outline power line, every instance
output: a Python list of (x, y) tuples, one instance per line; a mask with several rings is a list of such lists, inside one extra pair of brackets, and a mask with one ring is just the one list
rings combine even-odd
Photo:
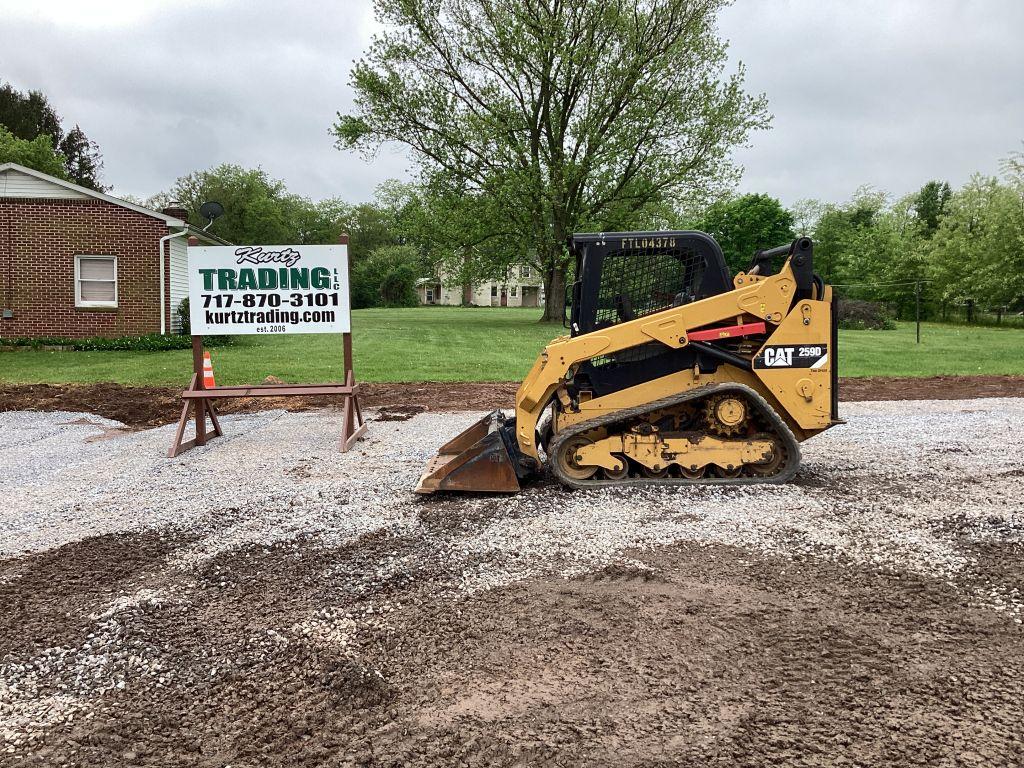
[(917, 285), (915, 284), (933, 282), (933, 280), (927, 279), (920, 279), (922, 280), (917, 280), (898, 282), (866, 283), (852, 284), (840, 284), (830, 283), (834, 287), (873, 287), (896, 286)]
[(921, 283), (933, 282), (927, 278), (909, 281), (898, 281), (875, 283), (845, 284), (831, 284), (834, 288), (843, 287), (871, 287), (869, 288), (900, 286), (915, 286), (916, 343), (920, 345), (921, 337)]

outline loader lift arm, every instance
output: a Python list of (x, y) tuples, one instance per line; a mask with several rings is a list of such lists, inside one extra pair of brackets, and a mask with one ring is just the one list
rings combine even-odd
[(524, 454), (540, 461), (534, 434), (541, 415), (560, 385), (565, 383), (567, 373), (575, 366), (584, 361), (630, 348), (652, 341), (658, 341), (670, 348), (679, 349), (691, 343), (687, 334), (698, 328), (732, 320), (738, 316), (753, 315), (771, 326), (778, 326), (788, 314), (798, 287), (788, 261), (779, 273), (766, 278), (750, 275), (740, 278), (750, 284), (742, 288), (577, 337), (560, 337), (546, 347), (518, 389), (516, 397), (516, 432), (519, 445)]

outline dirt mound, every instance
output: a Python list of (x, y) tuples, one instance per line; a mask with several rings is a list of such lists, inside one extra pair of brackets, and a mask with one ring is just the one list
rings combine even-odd
[(84, 385), (55, 385), (47, 384), (25, 385), (0, 384), (0, 411), (14, 411), (18, 410), (86, 412), (122, 422), (129, 426), (142, 427), (154, 426), (174, 421), (176, 412), (180, 414), (181, 406), (180, 389), (160, 387), (132, 387), (111, 383), (97, 383)]
[[(131, 427), (150, 427), (174, 422), (179, 417), (182, 405), (181, 388), (159, 387), (134, 387), (111, 383), (98, 383), (83, 385), (58, 385), (46, 384), (24, 385), (0, 384), (0, 411), (30, 410), (87, 412), (122, 422)], [(402, 420), (424, 410), (485, 410), (513, 405), (517, 383), (470, 383), (425, 382), (421, 383), (362, 383), (362, 407), (381, 408), (387, 413), (382, 420)], [(328, 396), (272, 397), (226, 399), (217, 403), (220, 413), (246, 413), (280, 408), (295, 411), (338, 407), (340, 398)]]
[(921, 378), (869, 377), (859, 378), (845, 378), (840, 380), (840, 400), (848, 402), (878, 400), (953, 400), (992, 397), (1024, 397), (1024, 376), (994, 375), (972, 376), (941, 376)]
[[(132, 387), (110, 383), (84, 385), (0, 385), (0, 411), (25, 410), (52, 411), (61, 410), (91, 413), (122, 422), (131, 427), (149, 427), (173, 422), (178, 418), (181, 408), (180, 389), (165, 387)], [(422, 410), (447, 411), (512, 408), (518, 382), (415, 382), (411, 383), (363, 383), (361, 401), (364, 407), (380, 407), (388, 414), (383, 420), (400, 420)], [(861, 378), (841, 380), (841, 401), (877, 400), (960, 399), (983, 397), (1024, 397), (1024, 376), (980, 376), (966, 377), (944, 376), (927, 378)], [(336, 407), (340, 401), (334, 396), (277, 398), (244, 398), (225, 400), (217, 405), (222, 413), (252, 412), (279, 408), (296, 411)]]
[[(76, 593), (83, 581), (98, 578), (97, 561), (132, 549), (152, 562), (103, 574), (103, 590), (150, 588), (165, 599), (129, 606), (115, 615), (119, 646), (160, 668), (146, 675), (126, 651), (106, 654), (105, 669), (124, 665), (127, 684), (89, 700), (88, 713), (56, 723), (20, 753), (23, 765), (160, 766), (708, 765), (1002, 765), (1021, 764), (1019, 702), (1024, 690), (1024, 640), (1017, 626), (995, 612), (969, 607), (951, 584), (912, 575), (873, 573), (848, 563), (762, 558), (729, 547), (686, 544), (638, 554), (648, 579), (631, 570), (581, 579), (538, 578), (478, 594), (444, 599), (444, 573), (429, 568), (365, 594), (352, 577), (386, 556), (408, 557), (421, 542), (374, 536), (337, 551), (283, 546), (226, 553), (175, 587), (160, 570), (162, 550), (131, 536), (117, 549), (109, 539), (82, 543), (59, 571), (48, 568), (49, 553), (18, 562), (22, 577), (8, 582), (8, 600), (26, 600), (45, 574), (52, 594)], [(57, 599), (32, 603), (32, 610), (0, 620), (3, 632), (31, 636), (40, 648), (75, 637), (88, 642), (88, 624)], [(1020, 579), (1019, 553), (986, 559), (985, 577)]]

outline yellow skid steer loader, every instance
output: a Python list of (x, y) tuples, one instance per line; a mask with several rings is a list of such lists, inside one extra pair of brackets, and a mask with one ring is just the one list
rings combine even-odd
[(547, 344), (517, 391), (514, 417), (495, 411), (442, 447), (421, 478), (417, 491), (516, 492), (546, 465), (563, 484), (576, 488), (633, 485), (737, 484), (786, 481), (794, 475), (800, 463), (799, 443), (837, 423), (837, 330), (832, 291), (813, 270), (813, 243), (807, 238), (755, 254), (748, 270), (730, 278), (720, 247), (711, 237), (698, 231), (574, 234), (569, 243), (576, 265), (570, 303), (569, 334)]

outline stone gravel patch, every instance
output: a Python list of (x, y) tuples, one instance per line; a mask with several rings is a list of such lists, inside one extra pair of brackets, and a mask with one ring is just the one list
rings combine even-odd
[(804, 465), (794, 484), (738, 488), (610, 489), (568, 492), (548, 480), (518, 495), (420, 498), (411, 493), (422, 467), (440, 444), (479, 417), (477, 413), (423, 413), (408, 420), (372, 422), (369, 438), (346, 456), (335, 452), (337, 420), (333, 414), (269, 412), (225, 418), (226, 437), (170, 460), (162, 456), (171, 437), (170, 426), (89, 442), (117, 422), (71, 413), (0, 413), (0, 460), (4, 466), (6, 498), (0, 556), (49, 549), (90, 536), (168, 527), (190, 532), (196, 542), (175, 554), (182, 565), (246, 544), (266, 545), (301, 537), (332, 547), (377, 530), (425, 536), (420, 517), (439, 505), (463, 515), (490, 520), (464, 532), (451, 554), (484, 563), (465, 578), (471, 588), (498, 586), (557, 564), (564, 571), (601, 565), (622, 549), (689, 540), (755, 547), (773, 554), (839, 556), (853, 561), (935, 575), (953, 575), (966, 565), (959, 540), (1019, 537), (1024, 522), (1016, 492), (1024, 457), (1012, 449), (1024, 433), (1024, 399), (854, 403), (843, 406), (848, 422), (804, 444)]

